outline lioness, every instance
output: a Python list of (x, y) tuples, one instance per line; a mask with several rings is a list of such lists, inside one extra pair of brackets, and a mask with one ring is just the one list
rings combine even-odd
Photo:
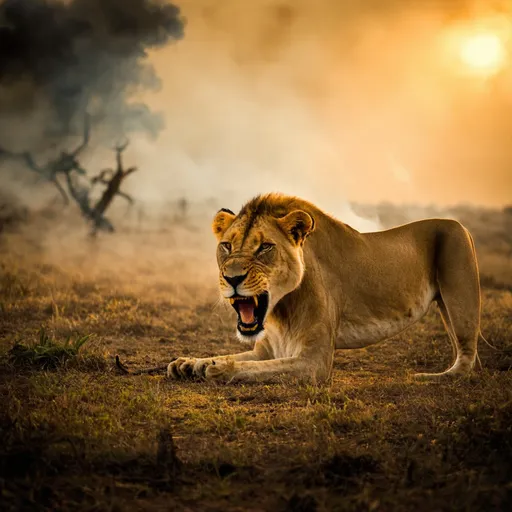
[(237, 334), (241, 341), (253, 345), (252, 350), (234, 355), (198, 359), (179, 358), (169, 364), (167, 373), (170, 378), (199, 378), (228, 382), (266, 381), (277, 377), (306, 379), (318, 383), (329, 378), (333, 364), (334, 350), (365, 347), (396, 335), (424, 316), (433, 300), (437, 302), (445, 326), (454, 348), (455, 360), (453, 366), (443, 373), (415, 374), (419, 378), (434, 379), (462, 375), (471, 371), (477, 358), (477, 341), (480, 336), (480, 293), (478, 269), (473, 241), (467, 229), (454, 220), (433, 219), (414, 222), (381, 232), (361, 233), (328, 215), (312, 204), (298, 198), (275, 194), (257, 196), (245, 205), (237, 215), (224, 208), (215, 215), (212, 228), (218, 240), (217, 255), (221, 294), (238, 313)]

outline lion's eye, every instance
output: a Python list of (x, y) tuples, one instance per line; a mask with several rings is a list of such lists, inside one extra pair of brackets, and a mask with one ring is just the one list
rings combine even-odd
[(261, 254), (267, 252), (271, 250), (275, 247), (275, 244), (271, 243), (262, 243), (258, 249), (258, 254)]
[(231, 243), (227, 242), (222, 242), (221, 241), (220, 246), (226, 253), (230, 253), (232, 248)]

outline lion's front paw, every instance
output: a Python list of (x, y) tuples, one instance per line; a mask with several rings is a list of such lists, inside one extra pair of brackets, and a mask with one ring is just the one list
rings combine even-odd
[(190, 358), (180, 357), (169, 364), (167, 370), (167, 377), (173, 379), (177, 380), (182, 379), (189, 379), (193, 378), (193, 371), (196, 360), (195, 358)]
[(207, 366), (213, 363), (211, 358), (198, 359), (181, 357), (172, 362), (168, 365), (167, 374), (168, 377), (174, 379), (201, 379), (205, 378), (205, 373)]
[(232, 379), (236, 372), (235, 365), (235, 361), (227, 359), (229, 360), (212, 360), (210, 364), (205, 367), (204, 377), (208, 380), (222, 382), (227, 382)]
[(215, 364), (212, 358), (204, 358), (202, 359), (197, 359), (195, 362), (193, 369), (193, 373), (194, 377), (199, 379), (203, 379), (205, 378), (206, 370), (211, 364)]

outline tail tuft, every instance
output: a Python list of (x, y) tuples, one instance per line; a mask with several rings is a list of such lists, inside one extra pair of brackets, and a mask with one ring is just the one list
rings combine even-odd
[(479, 336), (479, 340), (483, 341), (484, 343), (492, 349), (499, 352), (501, 352), (503, 351), (499, 349), (486, 340), (486, 339), (482, 334), (480, 331)]

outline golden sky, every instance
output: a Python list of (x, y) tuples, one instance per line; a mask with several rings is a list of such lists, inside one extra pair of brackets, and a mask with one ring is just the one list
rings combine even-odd
[(175, 194), (195, 194), (199, 197), (219, 196), (232, 198), (235, 206), (256, 193), (274, 190), (298, 194), (327, 205), (343, 200), (449, 204), (464, 203), (499, 206), (512, 202), (512, 2), (414, 1), (257, 0), (185, 0), (178, 2), (187, 20), (185, 39), (150, 56), (162, 81), (162, 89), (148, 99), (152, 106), (166, 114), (166, 128), (157, 141), (137, 143), (137, 162), (152, 169), (153, 179), (136, 185), (142, 196), (154, 197), (168, 187)]

